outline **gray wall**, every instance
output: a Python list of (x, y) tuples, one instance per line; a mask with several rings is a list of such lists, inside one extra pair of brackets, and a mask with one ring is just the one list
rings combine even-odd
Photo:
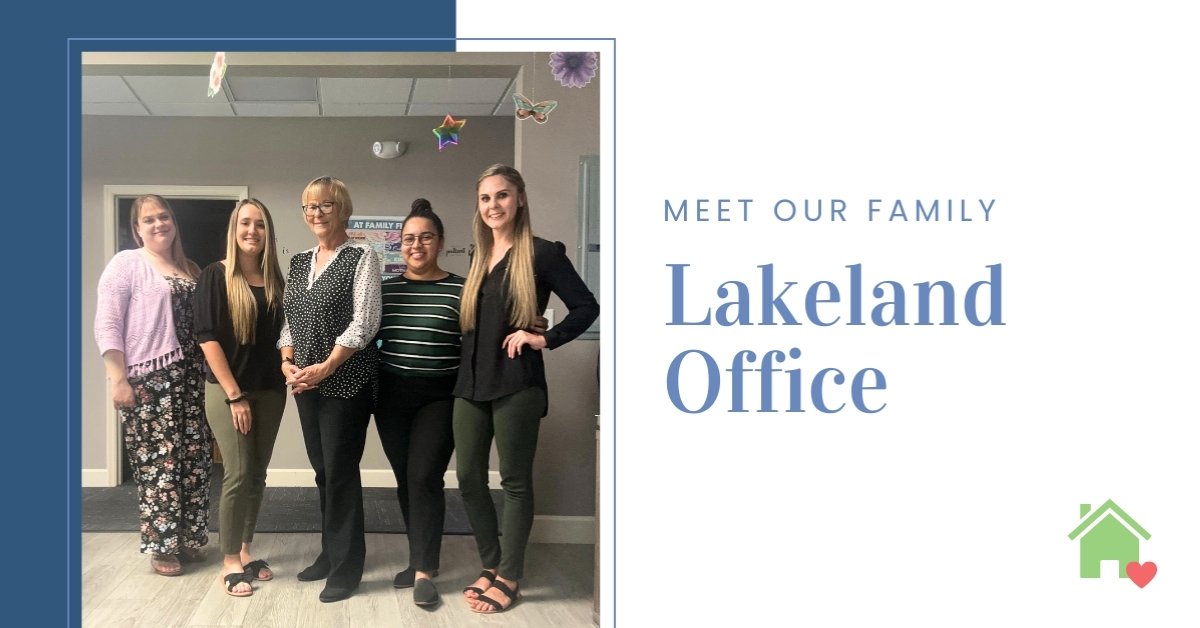
[[(106, 462), (105, 406), (108, 402), (103, 366), (92, 337), (96, 285), (105, 262), (103, 185), (246, 185), (250, 195), (263, 201), (275, 216), (284, 267), (289, 256), (316, 244), (296, 208), (305, 182), (324, 173), (344, 179), (350, 189), (357, 215), (404, 215), (414, 197), (428, 197), (447, 225), (447, 249), (469, 244), (475, 180), (484, 167), (496, 162), (515, 163), (527, 178), (535, 231), (539, 236), (563, 241), (574, 259), (578, 237), (576, 179), (578, 156), (599, 153), (598, 113), (599, 89), (571, 90), (543, 83), (539, 75), (537, 98), (557, 97), (561, 104), (546, 126), (507, 117), (469, 117), (460, 144), (438, 152), (431, 129), (440, 124), (440, 118), (169, 118), (84, 116), (82, 128), (83, 155), (81, 284), (82, 288), (82, 469), (104, 469)], [(538, 515), (593, 515), (595, 483), (594, 415), (598, 412), (597, 342), (578, 340), (547, 354), (550, 394), (549, 414), (543, 421), (537, 463)], [(289, 401), (271, 469), (308, 469), (294, 404)], [(376, 159), (370, 152), (372, 141), (386, 139), (408, 140), (408, 154), (393, 160)], [(365, 472), (389, 469), (373, 429), (361, 467)], [(444, 257), (444, 268), (462, 274), (466, 272), (466, 255)], [(555, 299), (551, 304), (561, 314), (564, 306)]]

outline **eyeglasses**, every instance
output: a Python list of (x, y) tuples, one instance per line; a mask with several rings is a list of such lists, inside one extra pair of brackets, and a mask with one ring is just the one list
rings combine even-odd
[(415, 244), (418, 239), (424, 245), (430, 245), (438, 235), (431, 232), (425, 232), (418, 235), (409, 234), (402, 237), (401, 239), (402, 245), (410, 247)]
[(335, 202), (328, 201), (318, 204), (313, 204), (301, 205), (302, 212), (307, 215), (315, 215), (318, 211), (322, 214), (327, 214), (331, 212), (336, 204)]

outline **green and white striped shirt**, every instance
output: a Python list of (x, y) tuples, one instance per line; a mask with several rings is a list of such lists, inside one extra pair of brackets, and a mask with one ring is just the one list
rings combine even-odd
[(382, 283), (382, 318), (377, 338), (380, 342), (380, 356), (383, 370), (398, 375), (420, 377), (440, 377), (456, 374), (460, 360), (461, 333), (459, 323), (460, 297), (465, 278), (451, 273), (446, 278), (431, 281), (411, 280), (402, 275), (390, 278)]

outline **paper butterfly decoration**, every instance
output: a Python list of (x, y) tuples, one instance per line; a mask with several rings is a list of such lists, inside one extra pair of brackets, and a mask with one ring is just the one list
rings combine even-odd
[(532, 117), (537, 123), (542, 124), (547, 122), (549, 113), (555, 109), (558, 103), (552, 100), (544, 101), (535, 104), (529, 99), (520, 94), (514, 93), (513, 98), (516, 116), (520, 120), (524, 120)]
[(209, 81), (207, 94), (211, 99), (221, 88), (221, 83), (227, 69), (226, 60), (226, 56), (224, 52), (216, 52), (213, 63), (210, 69)]
[(466, 119), (454, 120), (450, 114), (447, 114), (441, 126), (433, 129), (433, 132), (438, 139), (438, 148), (440, 152), (448, 144), (458, 144), (460, 130), (465, 125)]

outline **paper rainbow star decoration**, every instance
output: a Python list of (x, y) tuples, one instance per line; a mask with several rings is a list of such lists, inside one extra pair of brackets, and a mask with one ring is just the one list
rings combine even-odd
[(438, 148), (440, 152), (447, 144), (458, 144), (460, 130), (465, 125), (466, 119), (455, 121), (450, 114), (447, 114), (441, 126), (433, 129), (433, 132), (438, 139)]

